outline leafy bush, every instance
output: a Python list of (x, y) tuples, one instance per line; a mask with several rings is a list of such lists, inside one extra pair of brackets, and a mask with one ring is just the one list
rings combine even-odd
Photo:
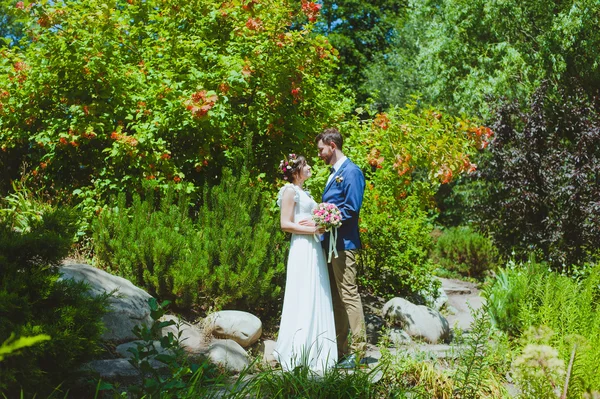
[(480, 199), (477, 213), (480, 228), (491, 235), (504, 255), (515, 251), (518, 259), (524, 260), (532, 250), (541, 254), (555, 269), (566, 268), (589, 261), (600, 244), (600, 154), (600, 113), (597, 102), (576, 91), (572, 93), (550, 93), (540, 89), (533, 98), (529, 110), (521, 113), (519, 103), (507, 103), (500, 110), (492, 127), (496, 133), (488, 155), (483, 158), (479, 170), (479, 176), (486, 184), (486, 195)]
[[(555, 333), (544, 343), (558, 350), (558, 358), (567, 364), (576, 343), (577, 347), (569, 389), (569, 397), (580, 397), (582, 392), (600, 389), (600, 376), (597, 371), (597, 360), (600, 356), (600, 305), (600, 265), (596, 265), (589, 275), (580, 281), (549, 271), (546, 265), (531, 261), (525, 264), (501, 270), (497, 279), (489, 286), (483, 289), (492, 319), (497, 326), (514, 335), (519, 335), (534, 327), (545, 326)], [(521, 345), (540, 343), (529, 340)]]
[(155, 202), (154, 193), (150, 190), (144, 200), (135, 194), (131, 207), (127, 208), (124, 194), (119, 197), (116, 207), (104, 211), (93, 226), (96, 258), (101, 267), (129, 279), (161, 300), (171, 300), (182, 309), (188, 310), (192, 307), (204, 309), (230, 307), (245, 309), (261, 314), (268, 312), (280, 295), (284, 266), (285, 245), (284, 237), (266, 206), (266, 198), (245, 173), (239, 179), (226, 170), (220, 184), (203, 190), (195, 220), (190, 215), (191, 210), (185, 195), (176, 196), (173, 191)]
[(430, 235), (431, 227), (424, 211), (420, 209), (419, 201), (414, 197), (409, 197), (400, 203), (393, 200), (387, 203), (383, 197), (378, 196), (378, 191), (371, 186), (366, 189), (365, 199), (360, 222), (363, 248), (359, 253), (359, 278), (362, 286), (369, 291), (387, 298), (401, 295), (414, 296), (427, 293), (432, 294), (436, 292), (436, 281), (432, 277), (433, 266), (427, 254), (432, 244)]
[[(16, 46), (0, 48), (0, 169), (13, 180), (19, 176), (21, 166), (34, 175), (36, 184), (56, 195), (68, 196), (77, 188), (88, 198), (104, 200), (114, 193), (139, 188), (144, 179), (156, 180), (164, 188), (174, 182), (182, 188), (193, 189), (215, 180), (224, 165), (239, 167), (240, 159), (254, 170), (275, 174), (276, 155), (284, 146), (307, 147), (320, 127), (341, 119), (351, 103), (352, 94), (329, 84), (337, 63), (337, 52), (324, 36), (312, 34), (314, 25), (307, 20), (308, 9), (297, 2), (274, 0), (245, 3), (216, 0), (194, 0), (184, 3), (172, 0), (116, 1), (89, 0), (84, 2), (25, 2), (24, 7), (7, 6), (8, 21), (23, 27), (23, 37)], [(9, 190), (8, 181), (0, 180), (0, 194)]]
[[(38, 209), (46, 208), (44, 212), (28, 219), (10, 217), (11, 212), (23, 214), (18, 207), (3, 213), (0, 222), (0, 342), (4, 342), (10, 337), (49, 336), (50, 340), (22, 349), (19, 354), (4, 359), (1, 364), (0, 391), (9, 397), (18, 397), (22, 390), (26, 395), (37, 393), (46, 395), (59, 385), (66, 389), (75, 381), (80, 365), (99, 352), (98, 344), (103, 327), (101, 318), (105, 311), (105, 300), (87, 296), (88, 287), (82, 283), (65, 280), (59, 281), (57, 266), (66, 255), (71, 245), (75, 225), (73, 212), (67, 209), (55, 209), (39, 206)], [(27, 226), (27, 229), (17, 228), (11, 223), (19, 219), (19, 226)]]
[(400, 95), (391, 101), (397, 104), (415, 92), (421, 93), (427, 101), (450, 109), (477, 115), (490, 115), (490, 98), (527, 98), (545, 80), (556, 86), (570, 86), (572, 77), (578, 79), (589, 93), (594, 94), (600, 87), (600, 67), (594, 58), (585, 56), (600, 46), (600, 33), (595, 29), (600, 21), (600, 16), (594, 10), (594, 3), (587, 0), (546, 1), (542, 0), (489, 2), (484, 0), (465, 2), (461, 0), (443, 0), (437, 1), (417, 0), (410, 3), (403, 24), (394, 31), (392, 44), (385, 53), (385, 69), (380, 66), (369, 73), (379, 80), (382, 93), (397, 87)]
[(434, 260), (447, 270), (454, 271), (466, 276), (479, 278), (483, 277), (484, 273), (489, 270), (493, 270), (497, 264), (498, 260), (498, 250), (490, 239), (474, 231), (470, 227), (447, 228), (437, 239), (433, 252), (433, 256)]

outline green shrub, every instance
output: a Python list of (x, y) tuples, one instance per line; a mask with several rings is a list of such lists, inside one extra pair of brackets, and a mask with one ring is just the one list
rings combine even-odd
[(102, 213), (93, 226), (96, 258), (101, 267), (129, 279), (161, 300), (171, 300), (181, 309), (189, 310), (190, 306), (203, 309), (233, 307), (263, 314), (275, 305), (280, 294), (284, 267), (285, 248), (283, 235), (266, 207), (266, 198), (257, 187), (248, 186), (251, 182), (247, 174), (236, 177), (226, 170), (220, 184), (203, 190), (197, 215), (193, 218), (185, 195), (177, 197), (173, 191), (155, 202), (154, 194), (149, 192), (145, 199), (134, 196), (131, 208), (126, 208), (125, 196), (121, 195), (115, 207)]
[[(5, 207), (0, 222), (0, 342), (4, 342), (12, 336), (17, 339), (30, 336), (50, 336), (49, 340), (21, 349), (19, 354), (5, 358), (0, 365), (0, 392), (9, 397), (16, 397), (22, 392), (28, 395), (36, 393), (45, 394), (62, 384), (62, 388), (69, 389), (79, 374), (80, 365), (99, 352), (98, 342), (103, 328), (101, 318), (105, 311), (105, 301), (92, 298), (87, 295), (88, 287), (82, 283), (77, 283), (70, 280), (59, 281), (57, 265), (66, 256), (72, 241), (75, 225), (75, 215), (68, 209), (58, 210), (47, 208), (41, 213), (27, 219), (15, 218), (11, 212), (24, 214), (18, 206), (10, 212)], [(25, 230), (12, 224), (18, 219), (21, 227), (28, 226)]]
[[(501, 270), (498, 276), (492, 284), (483, 290), (486, 298), (492, 319), (497, 326), (514, 335), (519, 335), (534, 327), (544, 326), (553, 331), (554, 335), (544, 343), (558, 350), (558, 357), (567, 365), (576, 343), (578, 344), (569, 385), (569, 397), (579, 397), (585, 390), (600, 390), (600, 375), (598, 371), (597, 360), (600, 356), (600, 265), (596, 265), (587, 276), (579, 281), (557, 273), (548, 271), (548, 266), (531, 261), (525, 264)], [(535, 342), (524, 342), (523, 346), (530, 344), (539, 344)]]
[(433, 265), (427, 255), (432, 244), (430, 234), (431, 226), (416, 197), (408, 197), (400, 203), (392, 199), (388, 202), (373, 189), (367, 189), (360, 222), (363, 250), (359, 252), (360, 281), (362, 286), (371, 292), (388, 298), (400, 295), (413, 297), (436, 292), (436, 281), (432, 277)]
[(496, 266), (499, 258), (498, 251), (490, 239), (474, 231), (470, 228), (465, 226), (446, 229), (441, 236), (439, 236), (435, 244), (433, 255), (434, 260), (444, 268), (449, 271), (455, 271), (465, 276), (479, 278), (483, 277), (484, 273), (489, 270), (493, 270)]

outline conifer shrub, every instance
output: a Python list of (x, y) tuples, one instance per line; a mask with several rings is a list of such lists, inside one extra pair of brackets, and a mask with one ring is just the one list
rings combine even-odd
[(447, 270), (457, 272), (464, 276), (479, 278), (483, 277), (486, 271), (494, 269), (497, 265), (499, 258), (498, 250), (489, 238), (478, 233), (467, 226), (446, 229), (436, 240), (433, 255), (434, 260)]
[(256, 314), (267, 314), (276, 303), (281, 291), (286, 250), (284, 237), (268, 207), (267, 196), (254, 186), (247, 173), (237, 177), (226, 170), (219, 185), (204, 189), (194, 205), (185, 194), (179, 195), (173, 191), (160, 198), (152, 191), (148, 191), (144, 198), (134, 194), (131, 206), (127, 207), (126, 198), (121, 194), (115, 206), (103, 212), (93, 226), (96, 259), (101, 267), (128, 279), (161, 300), (170, 300), (180, 309), (202, 311), (230, 308), (249, 310)]
[(22, 348), (18, 353), (4, 359), (0, 365), (0, 392), (8, 397), (46, 395), (59, 386), (64, 390), (70, 389), (80, 374), (80, 365), (93, 358), (100, 350), (99, 342), (103, 327), (101, 319), (105, 311), (106, 301), (102, 298), (93, 298), (88, 295), (88, 287), (83, 283), (70, 280), (59, 280), (58, 265), (67, 254), (70, 247), (75, 229), (75, 214), (69, 209), (56, 209), (43, 206), (36, 208), (45, 210), (26, 220), (20, 218), (19, 226), (14, 225), (14, 213), (24, 214), (20, 207), (8, 208), (4, 202), (0, 222), (0, 342), (23, 337), (44, 336), (50, 338), (33, 346)]

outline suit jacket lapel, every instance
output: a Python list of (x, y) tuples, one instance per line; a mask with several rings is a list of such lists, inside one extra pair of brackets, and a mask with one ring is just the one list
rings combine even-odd
[(334, 172), (334, 176), (329, 182), (326, 186), (324, 190), (323, 195), (324, 195), (333, 183), (335, 180), (335, 176), (339, 176), (343, 170), (349, 162), (349, 159), (347, 158), (340, 167), (338, 171)]

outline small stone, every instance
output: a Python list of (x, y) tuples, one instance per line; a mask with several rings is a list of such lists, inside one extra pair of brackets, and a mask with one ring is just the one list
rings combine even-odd
[(210, 314), (204, 321), (207, 334), (211, 334), (217, 338), (224, 339), (230, 339), (235, 341), (243, 347), (247, 347), (258, 341), (262, 333), (262, 323), (259, 318), (247, 312), (231, 310), (225, 310)]
[(407, 333), (401, 329), (394, 327), (390, 329), (388, 334), (392, 347), (398, 347), (411, 344), (413, 341)]
[(393, 298), (384, 305), (382, 313), (386, 319), (390, 321), (393, 325), (403, 330), (412, 338), (419, 338), (425, 340), (426, 342), (434, 344), (448, 340), (450, 336), (450, 330), (448, 322), (437, 310), (421, 305), (416, 305), (402, 298)]
[(209, 346), (207, 354), (212, 363), (219, 365), (233, 372), (240, 372), (249, 365), (248, 355), (244, 349), (235, 341), (227, 339), (223, 340), (214, 340)]

